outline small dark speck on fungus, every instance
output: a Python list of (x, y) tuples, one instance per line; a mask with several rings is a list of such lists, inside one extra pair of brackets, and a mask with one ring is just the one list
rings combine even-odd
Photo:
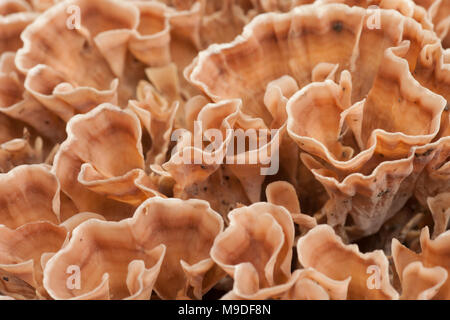
[(431, 154), (434, 150), (435, 149), (428, 149), (428, 150), (421, 154), (415, 153), (415, 157), (425, 157)]
[(337, 32), (341, 32), (343, 28), (343, 23), (340, 21), (335, 21), (332, 26), (333, 30)]
[(389, 193), (390, 191), (391, 190), (387, 189), (383, 191), (380, 191), (377, 195), (377, 197), (381, 197)]

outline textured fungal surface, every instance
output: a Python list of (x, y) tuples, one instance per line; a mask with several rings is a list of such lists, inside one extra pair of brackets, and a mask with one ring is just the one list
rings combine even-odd
[(0, 300), (169, 300), (180, 299), (264, 300), (450, 300), (450, 0), (182, 0), (0, 0)]

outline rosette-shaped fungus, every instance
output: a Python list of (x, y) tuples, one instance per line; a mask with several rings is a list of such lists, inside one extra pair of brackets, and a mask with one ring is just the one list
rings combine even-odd
[(70, 120), (67, 126), (68, 138), (60, 147), (55, 157), (53, 171), (60, 181), (62, 190), (74, 203), (79, 212), (87, 211), (102, 214), (109, 220), (118, 220), (132, 216), (135, 207), (150, 196), (159, 195), (157, 187), (144, 170), (144, 157), (142, 151), (141, 137), (142, 133), (138, 118), (131, 111), (124, 111), (110, 104), (104, 104), (83, 115), (77, 115)]
[(139, 9), (139, 23), (136, 30), (132, 34), (128, 46), (129, 49), (135, 57), (147, 65), (155, 67), (164, 66), (170, 62), (170, 26), (166, 16), (167, 8), (163, 5), (156, 2), (144, 1), (137, 1), (133, 4)]
[[(51, 296), (56, 299), (120, 299), (124, 298), (149, 299), (153, 288), (161, 298), (193, 297), (200, 298), (222, 275), (208, 255), (214, 240), (223, 229), (223, 220), (205, 201), (195, 200), (164, 199), (156, 196), (144, 202), (136, 211), (134, 217), (117, 222), (108, 222), (91, 219), (78, 226), (73, 232), (69, 243), (49, 260), (44, 271), (44, 285)], [(66, 272), (70, 267), (73, 274), (73, 286), (66, 286), (68, 276)]]
[[(247, 207), (241, 207), (229, 213), (230, 224), (223, 234), (218, 236), (211, 251), (211, 258), (234, 279), (233, 289), (225, 295), (222, 299), (267, 299), (271, 298), (292, 299), (346, 299), (350, 279), (336, 280), (330, 278), (313, 268), (298, 269), (291, 273), (292, 253), (292, 247), (294, 243), (294, 219), (300, 228), (307, 231), (315, 227), (315, 219), (300, 213), (298, 202), (295, 190), (287, 182), (273, 182), (266, 191), (267, 197), (277, 204), (269, 203), (257, 203)], [(282, 194), (278, 191), (286, 191)], [(287, 211), (287, 209), (291, 211), (292, 215)]]
[[(243, 101), (242, 112), (262, 119), (267, 124), (271, 124), (275, 117), (265, 103), (267, 85), (274, 80), (290, 75), (301, 90), (287, 100), (287, 132), (304, 152), (300, 158), (326, 190), (330, 200), (321, 208), (329, 223), (337, 228), (347, 225), (346, 231), (352, 239), (376, 233), (383, 223), (401, 209), (413, 193), (416, 180), (426, 164), (433, 158), (435, 146), (429, 145), (442, 131), (441, 124), (449, 116), (446, 110), (449, 69), (445, 62), (439, 41), (431, 31), (424, 29), (420, 23), (393, 10), (378, 9), (378, 24), (372, 25), (372, 10), (338, 4), (317, 4), (298, 7), (285, 14), (261, 14), (246, 26), (242, 35), (229, 44), (215, 45), (200, 53), (187, 72), (190, 81), (202, 90), (214, 101), (240, 97)], [(332, 81), (336, 76), (340, 78), (338, 85)]]
[(307, 269), (296, 270), (293, 274), (291, 282), (294, 280), (292, 287), (287, 290), (280, 298), (284, 300), (345, 300), (347, 297), (348, 286), (350, 281), (350, 278), (340, 281), (334, 280), (329, 278), (323, 274), (312, 268), (305, 268)]
[[(234, 99), (204, 105), (198, 113), (193, 132), (186, 129), (177, 130), (174, 134), (178, 141), (170, 160), (162, 166), (175, 181), (174, 195), (180, 197), (192, 197), (206, 199), (212, 202), (212, 207), (225, 215), (237, 203), (259, 202), (261, 194), (261, 188), (265, 178), (265, 172), (277, 169), (278, 162), (276, 156), (285, 130), (285, 126), (272, 130), (259, 119), (243, 114), (240, 100)], [(215, 195), (218, 190), (226, 190), (219, 202)]]
[[(67, 229), (49, 222), (39, 221), (41, 222), (31, 222), (23, 225), (15, 229), (11, 229), (5, 226), (0, 225), (0, 262), (0, 269), (10, 273), (36, 290), (36, 295), (43, 298), (47, 297), (46, 291), (42, 288), (43, 267), (47, 258), (52, 254), (61, 249), (67, 237), (68, 233)], [(16, 292), (9, 292), (13, 294)]]
[[(70, 231), (80, 223), (91, 218), (98, 218), (96, 214), (86, 213), (78, 214), (60, 225), (60, 221), (68, 217), (65, 203), (61, 204), (59, 180), (50, 171), (50, 167), (43, 164), (37, 165), (21, 165), (0, 176), (0, 270), (9, 273), (11, 277), (11, 283), (5, 285), (4, 294), (16, 297), (23, 296), (22, 291), (28, 292), (30, 288), (34, 291), (37, 298), (44, 298), (48, 297), (42, 286), (42, 269), (50, 255), (58, 251), (63, 245)], [(14, 290), (14, 282), (23, 283)]]
[(294, 241), (294, 225), (290, 213), (283, 207), (268, 203), (260, 202), (247, 207), (238, 208), (230, 212), (228, 216), (230, 223), (226, 230), (217, 237), (211, 250), (211, 258), (234, 279), (234, 289), (223, 298), (262, 299), (279, 296), (292, 286), (291, 273), (292, 248)]
[(450, 48), (450, 0), (0, 0), (0, 299), (207, 299), (221, 295), (223, 299), (332, 299), (450, 299)]
[(432, 241), (427, 227), (422, 230), (420, 237), (420, 242), (422, 250), (419, 254), (414, 252), (399, 243), (395, 238), (392, 243), (392, 254), (394, 261), (396, 270), (402, 284), (402, 297), (406, 299), (450, 299), (450, 279), (449, 281), (450, 263), (449, 255), (450, 247), (450, 231), (443, 233)]
[[(385, 105), (380, 91), (375, 90), (375, 85), (364, 103), (347, 108), (334, 98), (342, 88), (331, 82), (318, 84), (311, 84), (300, 91), (288, 104), (288, 131), (304, 151), (325, 160), (325, 165), (306, 154), (302, 154), (302, 160), (324, 186), (331, 198), (325, 208), (329, 223), (333, 225), (344, 225), (347, 217), (339, 214), (347, 211), (354, 223), (348, 229), (354, 236), (372, 234), (378, 231), (382, 224), (400, 210), (413, 193), (414, 182), (433, 152), (432, 145), (416, 148), (416, 144), (422, 145), (430, 142), (439, 130), (439, 121), (446, 102), (440, 96), (429, 94), (421, 94), (426, 104), (411, 102), (420, 98), (412, 96), (408, 102), (407, 94), (402, 95), (403, 106), (411, 113), (411, 119), (426, 119), (427, 114), (432, 123), (418, 121), (414, 128), (424, 128), (414, 132), (409, 127), (394, 125), (400, 120), (395, 121), (395, 109), (390, 113), (383, 115), (382, 111)], [(343, 121), (347, 121), (348, 127), (353, 129), (354, 136), (358, 142), (360, 153), (354, 156), (354, 149), (342, 143), (340, 137)], [(310, 118), (316, 116), (314, 123), (304, 121), (305, 117)], [(334, 109), (336, 113), (330, 122), (325, 114), (331, 115)], [(361, 126), (356, 129), (353, 125), (361, 121)], [(394, 120), (390, 125), (387, 118)], [(323, 130), (326, 126), (331, 129), (335, 130)]]
[[(210, 43), (221, 43), (230, 41), (241, 32), (244, 25), (249, 21), (253, 14), (245, 12), (232, 0), (219, 2), (200, 0), (192, 1), (129, 1), (139, 9), (140, 15), (137, 31), (133, 31), (129, 44), (129, 50), (135, 57), (149, 67), (146, 72), (153, 85), (159, 90), (157, 81), (175, 82), (171, 84), (177, 86), (177, 101), (183, 103), (197, 93), (196, 89), (188, 84), (182, 74), (184, 69), (195, 57), (199, 50), (206, 48)], [(163, 89), (162, 93), (172, 105), (174, 96), (172, 91), (167, 97)], [(174, 70), (176, 77), (172, 77)]]
[(378, 250), (368, 253), (360, 253), (356, 244), (349, 245), (345, 245), (330, 226), (326, 225), (319, 225), (300, 238), (297, 244), (297, 251), (299, 260), (302, 266), (306, 268), (313, 268), (331, 279), (343, 281), (351, 277), (348, 287), (348, 299), (394, 299), (398, 298), (398, 294), (391, 284), (390, 281), (388, 260), (382, 251)]
[[(230, 131), (239, 115), (239, 101), (233, 100), (215, 104), (208, 104), (204, 105), (204, 101), (198, 101), (201, 110), (197, 117), (192, 117), (198, 120), (196, 127), (192, 132), (186, 129), (175, 131), (173, 135), (178, 139), (170, 160), (163, 164), (164, 170), (175, 180), (174, 195), (183, 198), (191, 197), (207, 199), (216, 210), (225, 213), (229, 210), (228, 205), (239, 202), (247, 202), (247, 197), (233, 198), (233, 192), (227, 192), (239, 185), (236, 178), (230, 179), (231, 173), (221, 166), (226, 154), (226, 148), (232, 138)], [(212, 137), (204, 137), (204, 130), (212, 129), (219, 130), (221, 139), (215, 141), (213, 148), (203, 149), (203, 141)], [(226, 197), (219, 200), (214, 196), (219, 193)], [(214, 180), (211, 184), (209, 180)]]
[(125, 1), (101, 0), (97, 1), (76, 0), (60, 2), (46, 11), (21, 34), (25, 45), (17, 52), (16, 61), (17, 68), (26, 75), (25, 89), (53, 113), (67, 122), (74, 114), (86, 112), (103, 102), (116, 103), (120, 100), (124, 106), (128, 98), (134, 95), (134, 89), (138, 80), (143, 78), (143, 72), (139, 72), (140, 68), (136, 68), (136, 62), (132, 62), (127, 50), (129, 39), (139, 23), (139, 12), (137, 8)]

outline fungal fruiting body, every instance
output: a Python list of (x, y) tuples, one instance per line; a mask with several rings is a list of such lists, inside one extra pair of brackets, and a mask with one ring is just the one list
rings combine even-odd
[(315, 1), (155, 0), (83, 0), (43, 1), (5, 0), (0, 5), (0, 299), (212, 299), (346, 300), (450, 299), (450, 109), (450, 1), (372, 0), (371, 1), (319, 0)]

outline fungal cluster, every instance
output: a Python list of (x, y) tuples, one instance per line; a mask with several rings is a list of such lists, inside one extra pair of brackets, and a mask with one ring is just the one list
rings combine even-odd
[(271, 299), (292, 300), (399, 299), (450, 299), (450, 0), (48, 0), (0, 0), (0, 299)]

